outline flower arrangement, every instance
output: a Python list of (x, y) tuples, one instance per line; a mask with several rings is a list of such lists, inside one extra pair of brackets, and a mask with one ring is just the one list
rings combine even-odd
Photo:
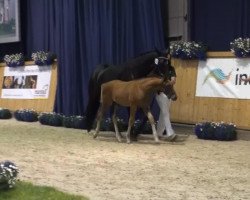
[[(110, 131), (114, 132), (115, 131), (114, 128), (113, 122), (111, 118), (107, 117), (109, 118), (105, 118), (107, 119), (101, 121), (100, 130), (101, 131)], [(118, 118), (117, 117), (117, 122), (118, 130), (121, 132), (127, 131), (128, 124), (126, 123), (124, 119)], [(96, 121), (95, 124), (94, 123), (93, 128), (97, 127), (96, 126)]]
[(9, 109), (4, 108), (0, 108), (0, 119), (8, 119), (12, 118), (12, 115)]
[(38, 121), (42, 124), (44, 125), (55, 126), (62, 126), (63, 124), (63, 115), (57, 113), (51, 112), (48, 113), (44, 112), (45, 113), (41, 113), (38, 117)]
[(122, 132), (127, 131), (128, 127), (128, 123), (123, 119), (121, 118), (117, 118), (117, 123), (119, 131)]
[(219, 123), (211, 122), (204, 122), (202, 123), (197, 123), (195, 126), (194, 131), (197, 137), (200, 139), (214, 140), (227, 141), (236, 140), (237, 138), (236, 125), (235, 125), (232, 123), (227, 123), (223, 122)]
[(176, 42), (172, 42), (172, 44), (170, 46), (170, 52), (171, 56), (175, 58), (186, 59), (197, 59), (202, 60), (206, 59), (206, 55), (207, 47), (201, 43), (197, 43), (193, 41), (189, 42), (178, 41)]
[(16, 110), (14, 113), (14, 115), (15, 119), (19, 121), (34, 122), (38, 121), (38, 113), (36, 111), (28, 109), (22, 109), (20, 110)]
[(53, 62), (55, 58), (55, 55), (54, 54), (50, 52), (39, 51), (31, 54), (33, 55), (31, 56), (33, 61), (34, 61), (36, 65), (40, 66), (44, 66), (51, 65)]
[(19, 170), (18, 168), (13, 162), (9, 161), (3, 161), (5, 162), (0, 162), (0, 189), (6, 189), (14, 187), (15, 184), (17, 180), (17, 176), (19, 172)]
[(234, 40), (235, 41), (230, 42), (230, 48), (232, 53), (237, 57), (249, 57), (250, 55), (250, 38), (242, 38), (240, 37)]
[(5, 55), (4, 58), (4, 60), (7, 66), (12, 67), (24, 66), (24, 57), (22, 53), (18, 53), (20, 54)]
[[(105, 118), (107, 119), (102, 119), (101, 123), (100, 124), (100, 131), (112, 131), (114, 130), (112, 120), (111, 118)], [(97, 121), (95, 120), (93, 124), (92, 128), (95, 129), (97, 125)]]
[(80, 116), (64, 116), (63, 119), (63, 126), (67, 128), (83, 129), (87, 128), (86, 127), (86, 125), (85, 121), (86, 117)]
[[(143, 133), (144, 134), (152, 134), (152, 128), (150, 123), (147, 119), (147, 121), (143, 126), (142, 128), (142, 121), (138, 119), (137, 119), (134, 124), (134, 132), (137, 134)], [(157, 125), (157, 123), (159, 122), (155, 122), (156, 127)]]

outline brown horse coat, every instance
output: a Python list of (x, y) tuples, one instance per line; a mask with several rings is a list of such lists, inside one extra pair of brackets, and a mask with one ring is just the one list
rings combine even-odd
[[(134, 123), (135, 118), (135, 114), (138, 107), (142, 108), (144, 112), (147, 116), (151, 124), (155, 140), (157, 142), (159, 141), (158, 136), (155, 129), (155, 123), (149, 107), (151, 101), (156, 92), (163, 91), (168, 84), (169, 81), (165, 78), (157, 77), (149, 77), (141, 79), (126, 82), (125, 81), (115, 80), (102, 84), (101, 89), (101, 101), (100, 99), (101, 104), (98, 112), (97, 119), (97, 124), (96, 131), (93, 138), (96, 138), (99, 132), (100, 126), (100, 122), (103, 115), (112, 104), (115, 103), (122, 106), (130, 107), (130, 114), (128, 128), (126, 136), (127, 140), (127, 143), (130, 143), (130, 130)], [(122, 141), (120, 135), (117, 125), (115, 110), (112, 116), (116, 134), (118, 141)]]

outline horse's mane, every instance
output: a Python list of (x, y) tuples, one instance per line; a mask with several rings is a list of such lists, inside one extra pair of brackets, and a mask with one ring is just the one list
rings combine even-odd
[(125, 62), (116, 66), (121, 67), (126, 67), (130, 66), (131, 67), (146, 64), (143, 62), (150, 60), (152, 60), (160, 55), (160, 52), (154, 51), (148, 51), (148, 52), (140, 54), (138, 56), (131, 58), (130, 58)]

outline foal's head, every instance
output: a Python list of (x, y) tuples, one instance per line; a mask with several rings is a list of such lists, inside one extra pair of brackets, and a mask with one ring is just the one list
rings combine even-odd
[(166, 86), (165, 90), (165, 94), (167, 94), (168, 98), (174, 101), (178, 100), (177, 99), (177, 94), (175, 90), (174, 89), (173, 85), (171, 84), (170, 84)]

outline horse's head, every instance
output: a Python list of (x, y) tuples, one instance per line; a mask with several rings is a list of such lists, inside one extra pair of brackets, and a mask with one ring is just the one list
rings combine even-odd
[(154, 66), (155, 66), (153, 70), (153, 72), (155, 75), (162, 76), (162, 77), (166, 75), (167, 73), (168, 75), (169, 67), (171, 66), (171, 62), (169, 58), (167, 57), (160, 56), (160, 57), (155, 58), (154, 62)]
[(157, 49), (154, 51), (157, 52), (157, 57), (155, 57), (154, 62), (154, 68), (152, 72), (153, 72), (153, 74), (160, 76), (164, 76), (169, 70), (169, 66), (171, 66), (171, 57), (169, 49), (161, 51)]

